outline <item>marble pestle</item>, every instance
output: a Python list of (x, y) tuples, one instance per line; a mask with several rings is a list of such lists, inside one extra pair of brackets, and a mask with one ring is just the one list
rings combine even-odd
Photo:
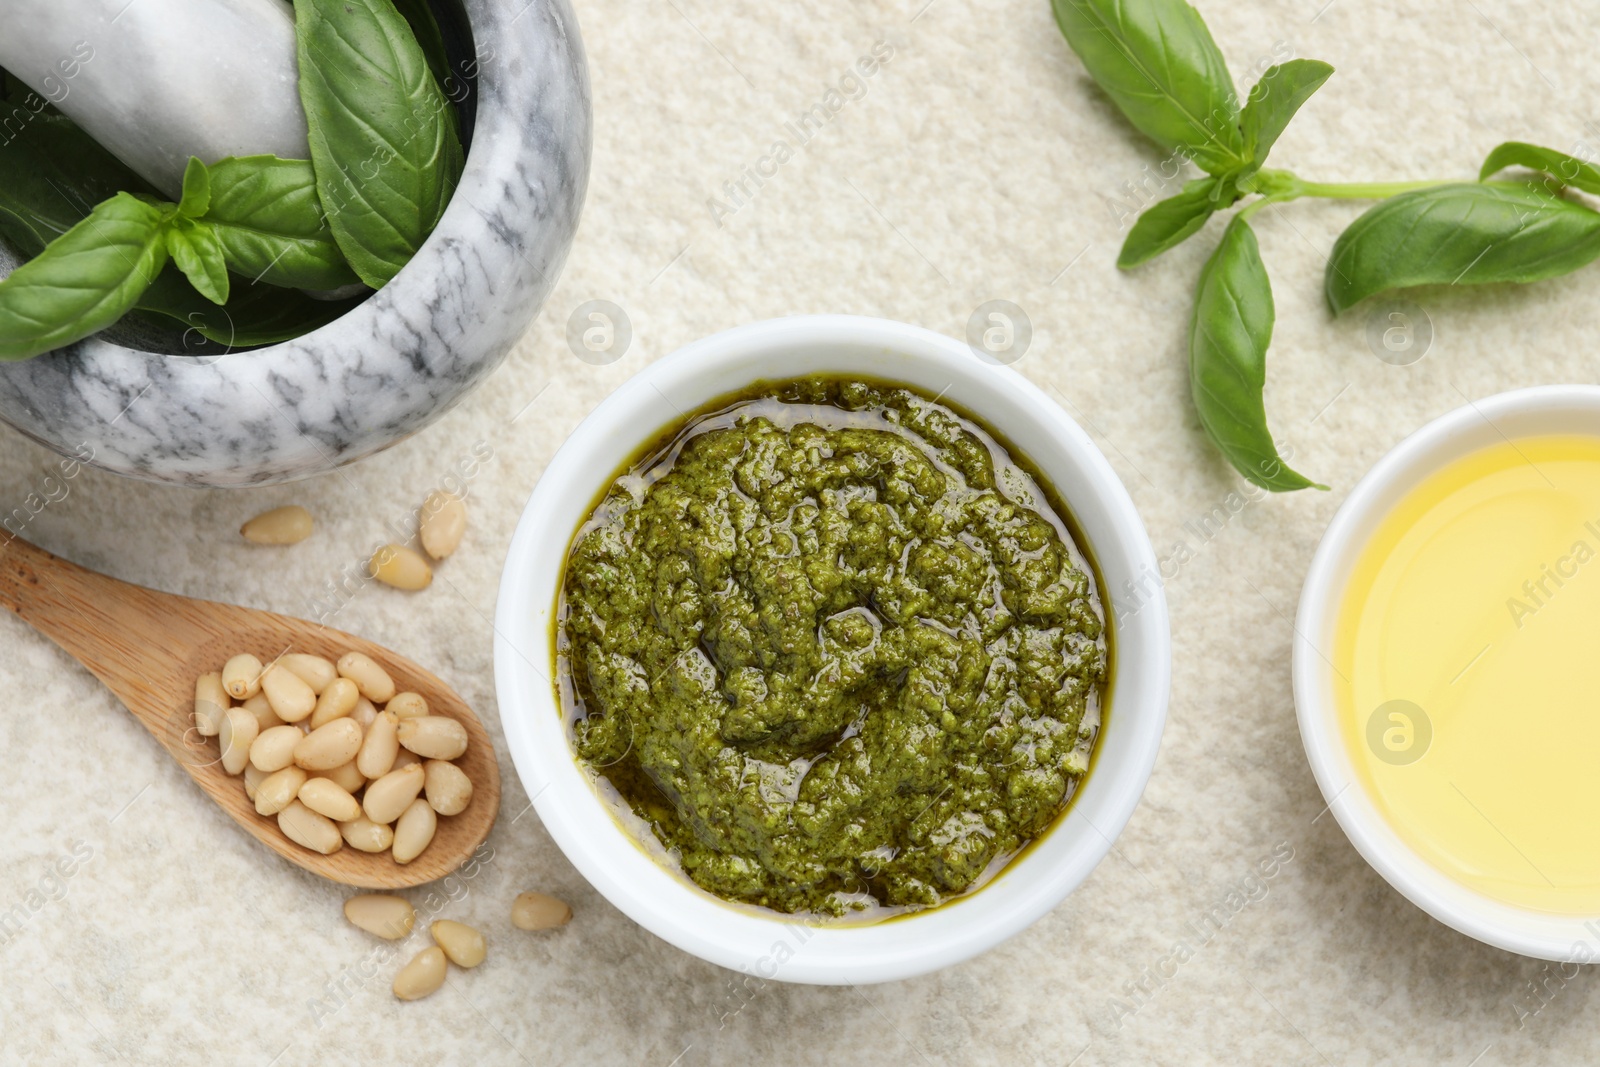
[(53, 104), (140, 175), (176, 200), (184, 167), (191, 154), (211, 163), (226, 156), (271, 153), (287, 158), (309, 158), (306, 124), (296, 90), (297, 74), (293, 9), (286, 0), (0, 0), (4, 25), (0, 32), (0, 65)]

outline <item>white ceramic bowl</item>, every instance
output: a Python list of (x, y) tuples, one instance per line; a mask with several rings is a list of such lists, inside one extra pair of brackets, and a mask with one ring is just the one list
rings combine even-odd
[(1465, 405), (1431, 422), (1396, 445), (1359, 482), (1325, 531), (1312, 563), (1299, 601), (1293, 657), (1294, 696), (1303, 743), (1317, 782), (1336, 819), (1360, 854), (1399, 892), (1442, 923), (1490, 945), (1532, 957), (1562, 961), (1573, 958), (1576, 946), (1595, 937), (1582, 920), (1514, 907), (1479, 894), (1443, 874), (1402, 842), (1359, 783), (1340, 728), (1330, 665), (1321, 650), (1330, 649), (1340, 602), (1354, 562), (1384, 516), (1418, 483), (1448, 463), (1484, 447), (1524, 436), (1569, 433), (1600, 435), (1600, 386), (1550, 386), (1507, 392)]
[(773, 914), (728, 906), (653, 860), (622, 830), (575, 762), (552, 686), (554, 610), (569, 542), (602, 488), (642, 444), (709, 401), (762, 380), (826, 373), (884, 378), (948, 397), (1003, 434), (1053, 484), (1077, 520), (1110, 590), (1158, 573), (1150, 542), (1128, 495), (1101, 452), (1052, 400), (1010, 368), (984, 362), (961, 342), (909, 325), (867, 318), (818, 316), (766, 321), (711, 336), (656, 362), (623, 385), (578, 426), (542, 476), (516, 529), (502, 578), (496, 615), (495, 679), (503, 725), (515, 766), (547, 830), (582, 874), (619, 909), (663, 939), (706, 960), (768, 979), (823, 984), (865, 983), (910, 977), (972, 957), (1022, 930), (1062, 900), (1105, 855), (1139, 800), (1155, 760), (1166, 713), (1170, 671), (1170, 639), (1165, 601), (1157, 584), (1136, 611), (1114, 612), (1115, 667), (1109, 709), (1092, 768), (1064, 818), (988, 886), (949, 905), (876, 925), (811, 928)]

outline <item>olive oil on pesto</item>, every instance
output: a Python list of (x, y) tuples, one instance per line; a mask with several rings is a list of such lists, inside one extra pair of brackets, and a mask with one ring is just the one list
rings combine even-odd
[(1087, 772), (1100, 721), (1111, 650), (1094, 573), (1053, 495), (994, 434), (950, 406), (903, 387), (862, 380), (815, 377), (765, 384), (719, 401), (673, 428), (616, 477), (572, 542), (557, 611), (557, 684), (578, 759), (612, 786), (694, 883), (725, 899), (796, 914), (879, 917), (933, 906), (981, 885), (1056, 819)]

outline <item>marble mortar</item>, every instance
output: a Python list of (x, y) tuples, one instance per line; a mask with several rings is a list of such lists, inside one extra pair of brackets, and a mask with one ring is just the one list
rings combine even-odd
[[(162, 354), (172, 338), (141, 339), (113, 330), (25, 362), (0, 363), (0, 420), (64, 455), (91, 456), (93, 465), (138, 479), (199, 487), (242, 487), (290, 481), (331, 470), (393, 445), (436, 420), (493, 371), (526, 328), (554, 285), (576, 230), (587, 181), (592, 136), (590, 87), (577, 23), (567, 0), (533, 0), (525, 6), (489, 0), (461, 0), (472, 39), (451, 60), (476, 58), (475, 118), (464, 175), (441, 223), (410, 263), (382, 290), (334, 322), (296, 340), (261, 348), (201, 356)], [(18, 261), (0, 244), (0, 277)]]

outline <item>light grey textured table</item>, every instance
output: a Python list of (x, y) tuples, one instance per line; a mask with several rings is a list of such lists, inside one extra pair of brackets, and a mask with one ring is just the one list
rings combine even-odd
[[(646, 935), (591, 891), (548, 840), (502, 752), (507, 791), (491, 857), (452, 887), (442, 914), (481, 924), (491, 936), (489, 961), (428, 1000), (402, 1006), (387, 991), (394, 967), (339, 916), (342, 891), (284, 866), (221, 816), (88, 675), (15, 620), (3, 619), (0, 913), (24, 917), (0, 935), (0, 1063), (204, 1064), (970, 1063), (1507, 1064), (1594, 1058), (1596, 980), (1484, 947), (1437, 924), (1395, 894), (1355, 853), (1324, 808), (1300, 748), (1289, 690), (1290, 615), (1320, 531), (1361, 472), (1411, 429), (1468, 399), (1527, 384), (1594, 380), (1597, 271), (1528, 288), (1420, 295), (1435, 334), (1428, 356), (1406, 368), (1381, 363), (1367, 347), (1365, 311), (1331, 322), (1320, 301), (1323, 254), (1360, 206), (1300, 202), (1257, 217), (1279, 309), (1267, 400), (1275, 431), (1331, 493), (1228, 501), (1241, 484), (1206, 445), (1188, 401), (1183, 341), (1193, 278), (1217, 230), (1130, 276), (1116, 272), (1117, 203), (1158, 157), (1089, 85), (1040, 0), (770, 3), (747, 0), (593, 0), (579, 5), (596, 91), (596, 150), (588, 206), (574, 254), (549, 306), (494, 380), (425, 434), (354, 468), (305, 483), (247, 494), (154, 488), (90, 472), (51, 483), (55, 457), (9, 433), (0, 460), (0, 512), (53, 494), (25, 533), (66, 557), (154, 587), (303, 614), (334, 605), (338, 623), (433, 665), (496, 727), (490, 627), (500, 560), (526, 495), (565, 433), (623, 377), (692, 338), (746, 321), (797, 312), (842, 311), (895, 317), (959, 336), (979, 303), (1006, 298), (1025, 308), (1036, 332), (1018, 368), (1079, 414), (1128, 485), (1162, 557), (1186, 556), (1168, 585), (1176, 641), (1171, 722), (1145, 801), (1107, 859), (1081, 889), (1025, 935), (979, 959), (923, 979), (869, 988), (731, 987), (730, 976)], [(1323, 180), (1471, 176), (1486, 150), (1503, 139), (1600, 144), (1599, 14), (1570, 5), (1492, 0), (1413, 4), (1316, 0), (1231, 4), (1210, 0), (1203, 9), (1238, 78), (1287, 54), (1330, 60), (1339, 70), (1280, 142), (1276, 162)], [(425, 594), (329, 591), (425, 493), (470, 469), (472, 525), (465, 545)], [(566, 345), (567, 317), (588, 300), (613, 301), (632, 321), (631, 346), (608, 366), (580, 361)], [(882, 41), (893, 54), (787, 162), (761, 164), (776, 139)], [(252, 550), (233, 531), (248, 514), (286, 501), (307, 504), (320, 520), (315, 538), (289, 551)], [(505, 922), (511, 896), (536, 887), (572, 900), (577, 918), (554, 936), (523, 936)], [(737, 211), (723, 187), (759, 165), (773, 173)], [(47, 874), (76, 847), (70, 878)]]

